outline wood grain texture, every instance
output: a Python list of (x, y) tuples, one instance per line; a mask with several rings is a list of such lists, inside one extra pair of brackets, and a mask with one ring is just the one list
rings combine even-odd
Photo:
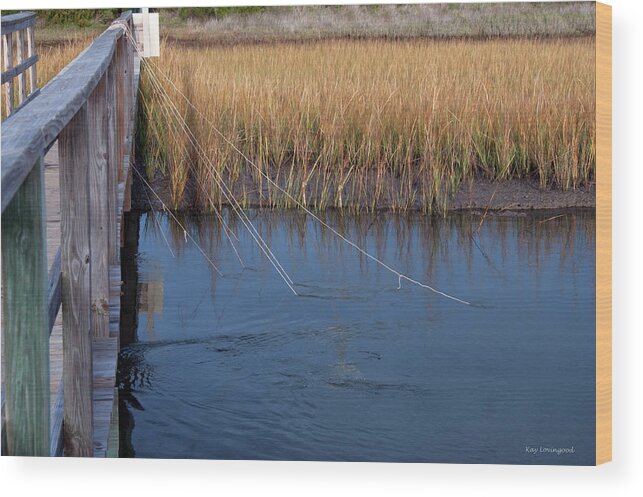
[(106, 96), (108, 120), (108, 182), (107, 186), (108, 206), (108, 223), (109, 239), (108, 256), (110, 265), (119, 264), (120, 259), (117, 224), (117, 216), (118, 208), (117, 204), (118, 168), (119, 161), (117, 154), (117, 131), (116, 127), (118, 118), (116, 113), (117, 109), (116, 92), (116, 61), (113, 59), (106, 73), (107, 83), (107, 89)]
[[(35, 52), (35, 33), (34, 26), (29, 26), (26, 31), (27, 31), (27, 54), (29, 58), (38, 58)], [(29, 93), (33, 93), (37, 88), (37, 78), (36, 63), (30, 65), (29, 70), (30, 88)]]
[[(126, 72), (127, 102), (127, 134), (128, 138), (132, 138), (134, 122), (133, 118), (135, 110), (133, 105), (134, 99), (134, 49), (131, 43), (124, 36), (122, 39), (126, 44), (127, 63)], [(129, 149), (125, 152), (129, 154)]]
[(90, 96), (87, 103), (88, 125), (88, 140), (87, 144), (89, 175), (90, 231), (91, 260), (90, 264), (91, 278), (91, 323), (93, 337), (109, 337), (109, 262), (108, 257), (109, 243), (108, 180), (109, 170), (108, 153), (109, 125), (107, 109), (107, 79), (103, 77)]
[(93, 382), (94, 392), (93, 396), (94, 408), (94, 422), (95, 426), (94, 435), (94, 457), (106, 457), (108, 447), (110, 430), (112, 423), (112, 418), (116, 377), (116, 371), (118, 352), (118, 338), (109, 337), (107, 338), (95, 338), (93, 344), (94, 370)]
[(126, 117), (125, 113), (126, 103), (126, 86), (125, 82), (126, 60), (126, 39), (121, 39), (117, 45), (115, 57), (116, 99), (117, 110), (116, 131), (116, 149), (118, 161), (117, 166), (117, 182), (122, 182), (124, 178), (123, 173), (123, 158), (125, 154), (126, 126)]
[[(16, 33), (16, 65), (22, 64), (25, 60), (25, 43), (24, 30), (18, 30)], [(26, 68), (22, 69), (17, 77), (18, 100), (19, 106), (26, 100), (27, 94)]]
[(47, 278), (44, 200), (44, 166), (41, 158), (31, 171), (2, 216), (2, 230), (3, 342), (4, 352), (3, 371), (5, 402), (5, 415), (6, 451), (7, 455), (40, 456), (49, 456), (49, 429), (50, 417), (49, 402), (49, 322), (47, 300)]
[[(3, 33), (2, 37), (3, 49), (3, 72), (12, 69), (13, 53), (13, 40), (12, 42), (13, 35), (10, 33)], [(8, 78), (10, 79), (4, 83), (5, 87), (5, 103), (6, 115), (9, 116), (13, 110), (14, 94), (14, 86), (12, 78)], [(33, 166), (33, 161), (29, 164)], [(2, 179), (4, 183), (4, 174)], [(4, 190), (3, 195), (4, 197)], [(3, 208), (4, 210), (4, 203)]]
[(126, 142), (126, 153), (124, 163), (125, 187), (123, 205), (123, 212), (130, 212), (132, 203), (132, 193), (133, 175), (132, 168), (135, 158), (135, 132), (134, 128), (136, 120), (136, 113), (138, 102), (138, 88), (140, 76), (140, 59), (131, 54), (133, 62), (131, 73), (131, 80), (132, 90), (130, 94), (131, 106), (130, 130)]
[(596, 219), (597, 244), (596, 249), (596, 465), (612, 460), (612, 274), (612, 226), (611, 222), (612, 204), (612, 151), (611, 138), (612, 130), (611, 103), (612, 85), (611, 56), (612, 52), (611, 7), (597, 2), (596, 7), (596, 69), (597, 73), (596, 86), (596, 156), (597, 196)]
[[(44, 158), (44, 181), (46, 212), (46, 239), (47, 263), (50, 264), (48, 290), (50, 326), (49, 351), (49, 371), (51, 403), (51, 426), (52, 448), (51, 455), (62, 456), (62, 421), (63, 417), (62, 388), (60, 384), (62, 379), (62, 315), (59, 311), (61, 303), (61, 263), (60, 240), (60, 202), (58, 156), (57, 143)], [(3, 391), (2, 398), (2, 425), (3, 455), (6, 455), (5, 397)]]
[(65, 455), (92, 457), (93, 451), (92, 362), (91, 307), (91, 273), (90, 268), (91, 252), (89, 227), (90, 223), (89, 184), (89, 123), (87, 105), (83, 105), (58, 138), (60, 170), (62, 282), (63, 332), (63, 382), (65, 395), (64, 402), (64, 437)]

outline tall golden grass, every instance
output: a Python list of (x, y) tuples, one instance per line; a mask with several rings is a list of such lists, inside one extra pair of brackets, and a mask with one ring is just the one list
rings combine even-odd
[[(448, 195), (463, 182), (479, 177), (491, 180), (534, 178), (542, 186), (566, 189), (587, 185), (594, 180), (595, 159), (594, 132), (594, 39), (589, 37), (557, 40), (437, 41), (326, 41), (317, 43), (195, 48), (164, 45), (153, 72), (163, 71), (230, 140), (300, 202), (319, 208), (375, 209), (381, 206), (401, 210), (418, 207), (428, 210), (444, 208)], [(211, 163), (198, 154), (153, 88), (144, 69), (142, 83), (142, 120), (148, 121), (139, 142), (151, 177), (158, 169), (169, 177), (173, 207), (180, 205), (192, 179), (195, 205), (205, 209), (224, 202), (212, 164), (228, 179), (241, 203), (292, 207), (294, 203), (258, 174), (165, 84)], [(78, 38), (39, 48), (38, 80), (41, 87), (89, 44), (90, 38)]]
[(592, 183), (595, 175), (595, 123), (594, 38), (590, 37), (558, 40), (430, 41), (339, 40), (314, 43), (294, 43), (198, 48), (162, 45), (160, 57), (143, 70), (141, 116), (146, 125), (139, 129), (139, 145), (149, 176), (168, 175), (174, 208), (192, 188), (196, 207), (206, 208), (224, 202), (212, 167), (228, 179), (241, 203), (292, 208), (294, 202), (272, 186), (200, 118), (167, 82), (163, 84), (208, 158), (201, 157), (150, 81), (150, 74), (168, 76), (201, 112), (255, 164), (301, 202), (316, 208), (375, 209), (382, 206), (398, 210), (419, 207), (428, 211), (445, 207), (448, 196), (463, 182), (481, 178), (490, 180), (533, 179), (543, 188), (571, 189)]
[(93, 39), (92, 35), (75, 35), (71, 33), (66, 38), (58, 40), (54, 43), (37, 43), (37, 52), (39, 56), (38, 66), (38, 80), (39, 88), (43, 86), (59, 72), (66, 65), (70, 62), (86, 48), (92, 43)]

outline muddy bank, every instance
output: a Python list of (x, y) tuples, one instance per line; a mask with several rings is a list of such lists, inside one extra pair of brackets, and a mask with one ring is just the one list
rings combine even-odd
[(536, 182), (524, 180), (512, 180), (492, 183), (483, 181), (475, 181), (469, 185), (462, 185), (457, 193), (451, 197), (448, 203), (448, 210), (489, 210), (493, 211), (508, 210), (534, 210), (576, 208), (594, 208), (596, 204), (595, 185), (565, 191), (558, 189), (551, 189), (541, 190)]
[[(494, 182), (479, 179), (462, 183), (456, 193), (445, 195), (446, 201), (436, 207), (435, 211), (460, 211), (464, 210), (479, 211), (515, 211), (546, 210), (572, 208), (594, 208), (596, 204), (595, 185), (565, 191), (554, 188), (541, 189), (535, 180), (514, 180)], [(133, 174), (132, 208), (144, 210), (151, 209), (162, 210), (164, 203), (169, 209), (173, 207), (170, 191), (169, 179), (160, 175), (152, 180), (146, 179), (152, 187), (153, 193), (140, 178), (138, 174)], [(234, 188), (235, 196), (244, 208), (263, 207), (278, 207), (279, 202), (275, 202), (275, 193), (271, 194), (265, 188), (261, 195), (247, 185)], [(176, 210), (203, 210), (203, 188), (191, 181), (187, 187), (181, 202), (176, 206)], [(375, 210), (403, 210), (388, 197), (384, 196), (383, 200), (377, 203)], [(307, 190), (307, 205), (312, 208), (319, 205), (318, 192), (312, 187)], [(406, 210), (422, 210), (420, 201), (408, 202), (409, 206)], [(355, 206), (351, 205), (349, 192), (344, 194), (346, 208), (355, 210)], [(371, 206), (363, 205), (363, 210), (372, 209)], [(228, 204), (223, 200), (222, 205)], [(145, 172), (141, 170), (143, 177)]]

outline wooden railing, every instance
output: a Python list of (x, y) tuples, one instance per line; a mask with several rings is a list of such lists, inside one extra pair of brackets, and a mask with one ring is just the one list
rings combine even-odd
[[(65, 456), (93, 456), (92, 371), (92, 339), (109, 333), (109, 313), (105, 310), (109, 299), (109, 265), (118, 263), (120, 243), (117, 230), (118, 186), (127, 167), (134, 109), (133, 80), (134, 54), (130, 41), (123, 35), (132, 28), (131, 12), (127, 11), (41, 90), (39, 96), (2, 124), (2, 286), (4, 362), (3, 435), (7, 455), (58, 456), (63, 444)], [(59, 152), (61, 219), (61, 247), (48, 273), (46, 261), (44, 182), (44, 155), (57, 139)], [(63, 422), (50, 423), (50, 375), (49, 335), (61, 304), (63, 313)]]
[[(37, 85), (36, 64), (38, 57), (35, 51), (34, 29), (36, 18), (35, 13), (25, 12), (2, 17), (1, 25), (2, 33), (3, 67), (1, 82), (5, 90), (5, 108), (6, 116), (10, 115), (35, 97), (38, 93)], [(17, 89), (18, 105), (15, 109), (15, 90), (14, 79), (17, 79)], [(13, 60), (14, 48), (14, 32), (15, 36), (15, 66)]]

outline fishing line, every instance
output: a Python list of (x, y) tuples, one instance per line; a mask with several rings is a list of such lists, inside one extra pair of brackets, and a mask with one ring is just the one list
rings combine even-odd
[[(212, 168), (211, 171), (215, 173), (219, 181), (222, 192), (230, 204), (233, 210), (238, 216), (251, 235), (278, 273), (286, 283), (296, 296), (298, 294), (292, 286), (292, 280), (262, 237), (240, 206), (234, 195), (203, 150), (200, 145), (180, 114), (178, 110), (168, 95), (160, 95), (166, 99), (171, 109), (175, 114), (183, 129), (186, 133), (191, 143), (197, 150), (205, 162)], [(163, 93), (162, 85), (157, 91)]]
[[(441, 291), (432, 286), (414, 279), (400, 272), (366, 251), (336, 230), (324, 221), (273, 180), (216, 127), (212, 121), (200, 111), (166, 74), (161, 71), (155, 63), (146, 58), (141, 58), (145, 63), (145, 65), (155, 68), (183, 99), (199, 116), (202, 120), (206, 122), (215, 133), (219, 136), (264, 178), (320, 224), (346, 243), (363, 255), (398, 277), (398, 289), (400, 289), (402, 280), (405, 280), (420, 287), (427, 289), (434, 293), (457, 302), (467, 305), (472, 305), (467, 301)], [(140, 51), (131, 37), (132, 36), (128, 36), (135, 49), (140, 55)], [(129, 34), (129, 28), (125, 29)], [(296, 293), (291, 286), (291, 290)]]
[(183, 231), (184, 237), (190, 239), (201, 253), (220, 276), (224, 276), (214, 262), (208, 257), (199, 245), (180, 222), (174, 214), (168, 209), (166, 207), (164, 203), (141, 174), (135, 167), (131, 168), (138, 174), (140, 178), (158, 199), (162, 204), (164, 208), (175, 221), (179, 225)]
[(152, 212), (152, 216), (170, 252), (173, 258), (175, 258), (175, 255), (171, 248), (170, 244), (165, 235), (165, 234), (160, 225), (160, 223), (157, 218), (155, 212), (153, 212), (153, 208), (151, 200), (148, 193), (146, 189), (144, 189), (145, 194), (148, 200), (149, 205)]
[[(239, 261), (242, 268), (246, 268), (235, 244), (231, 238), (232, 235), (238, 242), (238, 238), (234, 232), (229, 228), (222, 215), (216, 207), (209, 191), (201, 183), (197, 181), (198, 184), (206, 195), (211, 206), (218, 218), (224, 228), (224, 232), (235, 254)], [(144, 96), (143, 95), (144, 104), (149, 113), (149, 107)], [(189, 165), (190, 169), (197, 174), (192, 165)], [(173, 136), (177, 136), (173, 131)], [(166, 209), (165, 204), (162, 208)], [(184, 145), (183, 147), (184, 151), (186, 148)], [(179, 142), (178, 138), (175, 142)]]
[(253, 224), (242, 209), (232, 192), (203, 150), (195, 137), (180, 114), (176, 106), (162, 86), (160, 82), (152, 72), (151, 75), (151, 82), (157, 85), (157, 90), (166, 101), (189, 138), (191, 143), (199, 153), (204, 161), (211, 167), (211, 172), (216, 174), (220, 184), (221, 190), (233, 209), (258, 245), (287, 285), (295, 295), (298, 295), (293, 286), (292, 280)]

